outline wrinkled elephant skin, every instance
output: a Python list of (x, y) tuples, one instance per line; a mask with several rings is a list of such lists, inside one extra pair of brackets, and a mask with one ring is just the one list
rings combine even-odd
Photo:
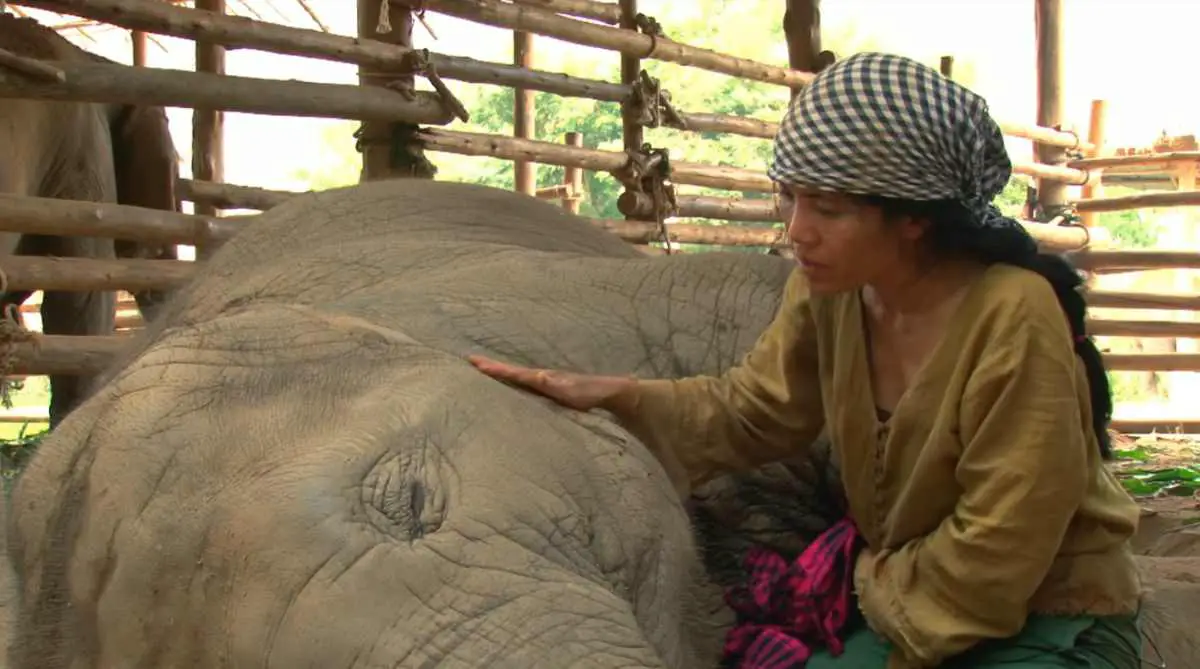
[[(0, 145), (5, 148), (4, 161), (0, 163), (0, 193), (59, 199), (118, 203), (177, 212), (179, 208), (175, 190), (178, 174), (177, 157), (163, 108), (19, 99), (6, 99), (0, 107)], [(8, 254), (109, 259), (114, 257), (176, 259), (175, 247), (98, 238), (62, 237), (0, 233), (0, 254)], [(49, 291), (44, 295), (41, 312), (45, 334), (93, 335), (111, 333), (114, 326), (114, 293)], [(0, 47), (20, 55), (41, 59), (69, 61), (109, 61), (82, 50), (37, 21), (0, 12)], [(88, 377), (52, 376), (50, 418), (52, 428), (81, 400), (91, 383)], [(166, 296), (158, 291), (143, 291), (134, 295), (145, 319), (152, 319)], [(0, 292), (0, 307), (25, 302), (33, 291)]]
[[(748, 538), (770, 541), (818, 532), (837, 512), (833, 462), (785, 467), (715, 482), (690, 501), (700, 538), (664, 472), (643, 446), (601, 412), (580, 414), (485, 377), (462, 359), (473, 352), (528, 364), (650, 376), (717, 373), (736, 361), (771, 318), (791, 266), (784, 259), (733, 253), (652, 258), (548, 203), (514, 193), (470, 185), (396, 180), (301, 196), (268, 212), (224, 246), (173, 301), (101, 387), (47, 439), (16, 485), (10, 518), (9, 553), (21, 590), (9, 665), (17, 669), (118, 666), (193, 667), (714, 667), (728, 615), (715, 584)], [(795, 512), (807, 497), (829, 498)], [(794, 526), (772, 534), (771, 523)], [(781, 513), (758, 508), (780, 502)]]

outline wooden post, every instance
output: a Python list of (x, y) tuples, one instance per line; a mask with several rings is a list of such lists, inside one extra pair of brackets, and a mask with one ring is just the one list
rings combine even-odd
[[(1093, 147), (1090, 157), (1097, 158), (1102, 157), (1103, 147), (1105, 140), (1107, 117), (1107, 103), (1103, 100), (1093, 100), (1091, 104), (1088, 137), (1088, 141)], [(1103, 187), (1100, 178), (1090, 178), (1088, 184), (1083, 186), (1080, 199), (1089, 199), (1103, 196)], [(1096, 225), (1097, 213), (1084, 212), (1079, 215), (1084, 226), (1090, 229)]]
[[(817, 72), (829, 63), (822, 57), (820, 23), (820, 0), (787, 0), (785, 13), (783, 19), (783, 26), (789, 54), (789, 68), (809, 72)], [(799, 85), (791, 89), (793, 98), (802, 89)]]
[[(632, 107), (625, 105), (622, 109), (624, 149), (638, 151), (644, 143), (643, 130), (637, 119)], [(620, 60), (621, 84), (632, 86), (637, 84), (641, 68), (641, 60), (636, 56), (622, 54)], [(638, 12), (637, 5), (637, 0), (620, 0), (621, 16), (619, 27), (625, 30), (637, 32), (636, 16)]]
[[(623, 144), (625, 151), (639, 152), (644, 142), (643, 127), (639, 124), (636, 109), (628, 104), (623, 104), (622, 109), (623, 135)], [(641, 69), (641, 62), (639, 57), (622, 53), (620, 57), (621, 84), (632, 86), (637, 84)], [(637, 0), (619, 0), (621, 12), (619, 28), (637, 33), (636, 17), (638, 13)], [(632, 216), (626, 215), (626, 220), (635, 220)]]
[(940, 73), (947, 78), (952, 78), (953, 74), (953, 69), (954, 59), (952, 55), (941, 56), (940, 63)]
[[(515, 137), (523, 139), (536, 139), (535, 122), (535, 91), (519, 87), (514, 89), (514, 118), (513, 131)], [(514, 31), (514, 65), (527, 69), (534, 69), (534, 35), (528, 32)], [(514, 166), (514, 186), (516, 191), (530, 195), (534, 195), (537, 183), (536, 164), (528, 161), (515, 161)]]
[[(366, 121), (361, 124), (360, 141), (363, 164), (360, 181), (405, 177), (417, 177), (432, 178), (436, 170), (425, 157), (422, 149), (410, 144), (408, 152), (401, 154), (393, 150), (393, 144), (401, 139), (397, 137), (406, 127), (415, 132), (417, 128), (411, 124)], [(381, 16), (381, 0), (358, 0), (358, 33), (360, 39), (383, 42), (412, 49), (413, 18), (411, 10), (397, 3), (388, 3), (386, 16)], [(388, 85), (394, 88), (415, 89), (412, 76), (397, 68), (386, 68), (360, 64), (358, 71), (360, 85)], [(397, 155), (406, 157), (397, 163)]]
[(147, 59), (147, 32), (135, 30), (130, 32), (132, 45), (132, 62), (134, 67), (145, 67)]
[[(193, 114), (192, 176), (195, 181), (224, 182), (223, 129), (223, 111), (216, 109), (194, 108)], [(195, 40), (195, 70), (202, 73), (225, 74), (225, 50), (222, 46), (202, 40)], [(225, 14), (225, 0), (196, 0), (195, 9), (221, 14)], [(207, 204), (193, 203), (197, 215), (217, 216), (219, 211)], [(212, 250), (206, 246), (196, 246), (196, 256), (198, 260), (209, 256)]]
[[(565, 167), (564, 172), (564, 183), (569, 187), (569, 195), (564, 200), (564, 207), (577, 216), (581, 211), (582, 200), (584, 196), (584, 177), (582, 169), (577, 167)], [(564, 143), (570, 146), (578, 148), (583, 148), (583, 138), (581, 132), (567, 132), (564, 139)]]
[[(1037, 124), (1044, 127), (1061, 128), (1063, 122), (1064, 96), (1063, 85), (1065, 65), (1063, 50), (1063, 0), (1035, 0), (1035, 18), (1037, 49)], [(1038, 199), (1044, 214), (1051, 214), (1054, 209), (1066, 203), (1067, 197), (1067, 183), (1038, 178)], [(1049, 165), (1058, 165), (1066, 161), (1066, 151), (1062, 148), (1039, 143), (1035, 145), (1035, 156), (1038, 162)]]

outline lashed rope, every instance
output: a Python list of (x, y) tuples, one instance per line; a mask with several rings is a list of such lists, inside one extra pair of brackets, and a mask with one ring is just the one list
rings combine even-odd
[[(11, 303), (6, 305), (0, 319), (0, 400), (6, 408), (12, 406), (11, 394), (13, 390), (19, 390), (19, 386), (12, 381), (10, 374), (16, 360), (17, 347), (19, 343), (36, 340), (36, 334), (24, 327), (21, 317), (19, 304)], [(0, 294), (7, 294), (9, 281), (6, 273), (0, 267)]]

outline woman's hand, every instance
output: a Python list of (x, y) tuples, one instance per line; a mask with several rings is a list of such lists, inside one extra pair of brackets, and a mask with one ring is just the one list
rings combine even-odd
[(856, 591), (860, 592), (867, 587), (871, 574), (875, 553), (868, 547), (863, 547), (856, 557), (853, 573), (853, 582)]
[(881, 629), (863, 607), (862, 603), (866, 589), (870, 587), (870, 582), (874, 565), (875, 553), (865, 546), (857, 555), (853, 572), (853, 588), (857, 596), (860, 610), (868, 627), (877, 634), (883, 635)]
[(569, 408), (586, 411), (599, 407), (607, 407), (607, 403), (636, 384), (636, 380), (630, 377), (587, 375), (563, 371), (531, 368), (508, 364), (477, 355), (467, 357), (469, 362), (482, 372), (496, 379), (513, 383), (543, 395)]

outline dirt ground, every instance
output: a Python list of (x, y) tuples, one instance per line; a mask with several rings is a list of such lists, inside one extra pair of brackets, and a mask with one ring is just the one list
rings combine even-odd
[(1156, 606), (1163, 613), (1171, 631), (1153, 634), (1145, 649), (1147, 666), (1192, 667), (1200, 653), (1200, 576), (1200, 439), (1181, 435), (1155, 435), (1135, 439), (1119, 438), (1114, 445), (1118, 451), (1119, 459), (1114, 468), (1142, 508), (1139, 530), (1134, 541), (1134, 550), (1147, 558), (1140, 561)]
[[(1135, 551), (1145, 555), (1196, 558), (1200, 566), (1200, 437), (1180, 435), (1156, 435), (1137, 438), (1120, 436), (1114, 445), (1119, 459), (1114, 468), (1141, 505), (1142, 513), (1138, 535), (1135, 540)], [(1197, 569), (1195, 582), (1200, 583), (1200, 568)]]

